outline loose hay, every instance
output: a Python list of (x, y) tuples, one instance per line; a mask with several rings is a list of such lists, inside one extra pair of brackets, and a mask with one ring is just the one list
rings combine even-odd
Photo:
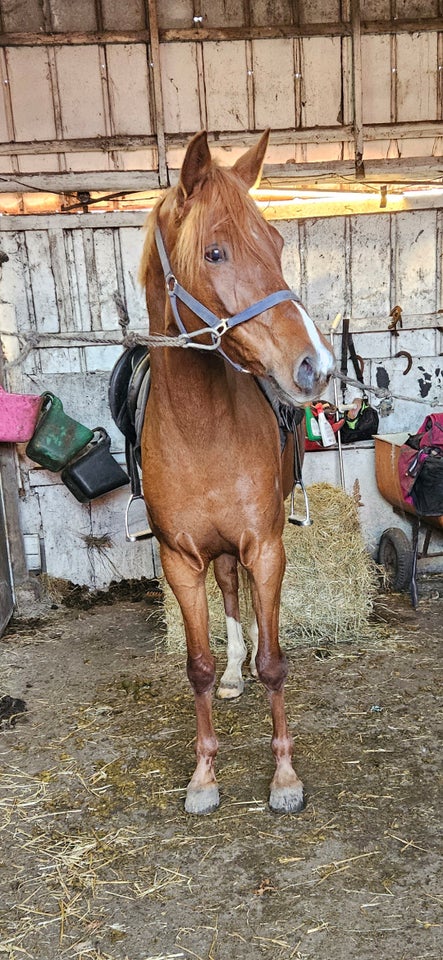
[[(312, 526), (296, 528), (286, 522), (283, 537), (287, 560), (282, 592), (280, 622), (280, 637), (286, 648), (308, 643), (331, 642), (337, 643), (358, 640), (368, 636), (372, 629), (370, 618), (379, 583), (379, 571), (366, 550), (360, 527), (358, 514), (359, 490), (351, 497), (340, 488), (324, 483), (317, 483), (308, 488)], [(168, 584), (164, 582), (164, 608), (167, 631), (167, 645), (173, 649), (182, 649), (185, 645), (184, 631), (179, 607)], [(214, 642), (225, 641), (225, 623), (222, 600), (211, 566), (208, 573), (207, 584), (211, 637)], [(240, 592), (241, 619), (244, 631), (247, 636), (250, 604), (247, 592), (243, 587)], [(295, 500), (295, 508), (303, 515), (302, 492)]]

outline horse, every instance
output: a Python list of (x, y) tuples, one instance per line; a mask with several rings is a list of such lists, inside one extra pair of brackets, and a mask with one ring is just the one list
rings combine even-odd
[(223, 594), (228, 636), (228, 667), (219, 692), (228, 697), (241, 693), (241, 667), (245, 654), (238, 607), (238, 566), (248, 574), (257, 626), (252, 667), (268, 693), (273, 726), (271, 745), (276, 765), (268, 800), (271, 811), (294, 814), (303, 808), (303, 785), (292, 765), (293, 741), (288, 728), (284, 700), (287, 663), (278, 639), (280, 594), (285, 562), (282, 534), (285, 519), (284, 502), (294, 480), (293, 450), (288, 442), (282, 457), (277, 421), (266, 391), (278, 402), (300, 408), (322, 394), (334, 370), (334, 354), (298, 298), (283, 280), (281, 261), (283, 241), (277, 230), (263, 218), (249, 193), (260, 177), (269, 136), (269, 130), (230, 167), (218, 164), (211, 155), (205, 130), (195, 135), (188, 144), (177, 185), (166, 190), (148, 218), (140, 268), (140, 281), (145, 288), (151, 333), (172, 338), (177, 347), (151, 349), (151, 385), (142, 433), (141, 452), (143, 490), (152, 530), (158, 540), (163, 572), (181, 608), (187, 647), (187, 673), (194, 696), (196, 719), (196, 766), (186, 790), (185, 812), (202, 815), (216, 810), (220, 800), (214, 765), (218, 746), (212, 718), (215, 660), (210, 648), (208, 607), (205, 580), (210, 561)]

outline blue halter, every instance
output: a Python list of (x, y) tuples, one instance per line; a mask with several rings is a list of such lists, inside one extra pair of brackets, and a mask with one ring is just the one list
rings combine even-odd
[[(286, 289), (279, 290), (258, 301), (242, 311), (232, 316), (225, 318), (219, 318), (183, 288), (176, 278), (172, 271), (160, 229), (158, 224), (155, 229), (155, 236), (157, 248), (165, 278), (166, 288), (175, 320), (182, 336), (182, 346), (202, 350), (217, 351), (237, 370), (245, 373), (244, 368), (230, 359), (221, 348), (221, 339), (224, 333), (238, 325), (249, 320), (280, 303), (286, 301), (301, 303), (299, 296), (293, 291)], [(206, 324), (206, 327), (189, 333), (184, 326), (179, 313), (177, 299), (181, 302)], [(195, 338), (209, 332), (212, 344), (204, 344), (195, 342)]]

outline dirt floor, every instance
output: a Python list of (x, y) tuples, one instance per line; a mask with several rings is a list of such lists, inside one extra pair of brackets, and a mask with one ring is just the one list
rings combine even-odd
[[(443, 956), (443, 888), (439, 854), (441, 831), (438, 785), (441, 762), (440, 644), (443, 606), (442, 591), (432, 590), (414, 613), (407, 596), (382, 596), (379, 613), (385, 621), (380, 637), (371, 642), (291, 649), (287, 700), (298, 771), (306, 786), (307, 806), (298, 816), (271, 815), (266, 802), (272, 771), (269, 712), (263, 688), (250, 680), (240, 701), (215, 703), (215, 720), (220, 742), (218, 766), (222, 802), (217, 813), (200, 819), (184, 814), (183, 795), (193, 767), (194, 713), (182, 654), (166, 649), (158, 606), (144, 596), (81, 608), (57, 606), (36, 620), (14, 620), (0, 643), (0, 695), (23, 699), (28, 709), (14, 722), (3, 720), (0, 736), (0, 957), (39, 960), (170, 960), (190, 957), (199, 960), (291, 960), (440, 960)], [(218, 647), (218, 670), (223, 667), (223, 649)]]

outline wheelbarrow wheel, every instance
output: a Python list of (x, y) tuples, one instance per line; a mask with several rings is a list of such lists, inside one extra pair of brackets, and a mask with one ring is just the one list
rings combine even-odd
[(378, 561), (385, 569), (390, 589), (400, 591), (408, 590), (411, 582), (413, 553), (408, 539), (405, 533), (399, 528), (389, 528), (383, 532), (380, 540), (378, 556)]

